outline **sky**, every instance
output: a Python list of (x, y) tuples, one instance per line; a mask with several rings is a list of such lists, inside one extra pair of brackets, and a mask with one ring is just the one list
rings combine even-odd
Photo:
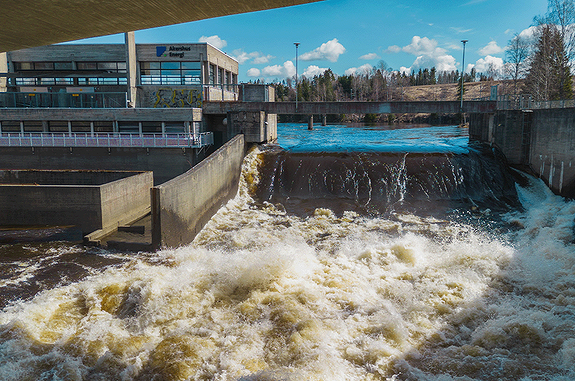
[[(136, 31), (136, 43), (180, 43), (209, 42), (239, 61), (239, 82), (259, 80), (266, 82), (276, 82), (295, 75), (296, 51), (294, 43), (298, 41), (298, 75), (312, 77), (330, 68), (336, 75), (360, 74), (384, 61), (390, 69), (408, 72), (435, 66), (439, 70), (461, 70), (463, 58), (462, 40), (468, 40), (465, 49), (465, 67), (467, 72), (474, 66), (477, 72), (486, 72), (490, 63), (496, 67), (503, 64), (506, 46), (516, 33), (528, 33), (534, 17), (545, 14), (547, 7), (546, 0), (467, 0), (455, 2), (451, 0), (411, 0), (402, 2), (383, 0), (327, 0), (316, 3), (217, 18), (151, 29)], [(123, 34), (80, 40), (74, 43), (124, 43)]]

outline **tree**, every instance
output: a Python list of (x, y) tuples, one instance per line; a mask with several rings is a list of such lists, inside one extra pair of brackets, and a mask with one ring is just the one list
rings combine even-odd
[(530, 54), (530, 44), (526, 39), (519, 34), (516, 34), (509, 42), (506, 52), (506, 62), (504, 67), (507, 75), (513, 80), (514, 94), (517, 94), (518, 80), (526, 75), (528, 71), (528, 66), (527, 61)]
[[(461, 100), (465, 93), (465, 75), (462, 73), (461, 77), (460, 75), (459, 77), (457, 89), (457, 100)], [(463, 82), (463, 86), (462, 84)]]
[(525, 81), (525, 90), (529, 93), (537, 100), (547, 100), (570, 99), (573, 97), (572, 84), (572, 79), (570, 71), (569, 60), (565, 48), (564, 42), (559, 28), (554, 25), (546, 24), (539, 27), (539, 33), (537, 43), (533, 57), (531, 67)]
[(540, 26), (545, 25), (555, 25), (557, 28), (564, 45), (565, 53), (570, 64), (575, 58), (575, 5), (573, 0), (548, 0), (548, 9), (546, 15), (537, 17), (534, 20), (536, 24)]

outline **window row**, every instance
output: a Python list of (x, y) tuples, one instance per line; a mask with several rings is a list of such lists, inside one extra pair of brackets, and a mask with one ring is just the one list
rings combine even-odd
[(143, 85), (201, 85), (201, 62), (140, 62), (140, 83)]
[(126, 73), (126, 62), (76, 62), (76, 69), (74, 69), (74, 65), (73, 62), (13, 62), (15, 71), (68, 71), (75, 70), (97, 71), (103, 71), (113, 73)]
[(13, 78), (9, 79), (9, 84), (13, 86), (47, 86), (51, 85), (74, 86), (85, 86), (89, 85), (92, 86), (105, 85), (112, 86), (127, 85), (127, 78), (77, 78), (65, 77), (63, 78)]

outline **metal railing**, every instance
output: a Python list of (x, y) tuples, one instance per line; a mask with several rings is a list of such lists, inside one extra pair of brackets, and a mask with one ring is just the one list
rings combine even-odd
[(75, 93), (53, 92), (41, 93), (43, 92), (2, 92), (0, 95), (0, 108), (46, 108), (50, 107), (57, 108), (123, 108), (127, 107), (127, 92), (115, 92), (85, 93), (81, 92)]
[(575, 108), (575, 100), (564, 100), (542, 101), (535, 101), (531, 95), (500, 95), (497, 99), (497, 109), (502, 110), (514, 110), (537, 109), (569, 108)]
[(9, 147), (103, 147), (107, 148), (116, 147), (167, 148), (199, 148), (214, 144), (214, 139), (212, 131), (198, 134), (142, 134), (108, 133), (0, 133), (0, 146)]

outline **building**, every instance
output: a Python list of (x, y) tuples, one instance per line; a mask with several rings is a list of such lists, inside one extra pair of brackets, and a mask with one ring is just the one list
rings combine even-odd
[[(237, 100), (238, 63), (235, 59), (207, 43), (179, 44), (135, 44), (133, 38), (126, 36), (126, 44), (71, 44), (53, 45), (19, 50), (6, 53), (0, 60), (0, 76), (4, 77), (0, 87), (1, 91), (16, 93), (126, 93), (130, 107), (200, 107), (203, 100)], [(158, 97), (158, 91), (179, 91), (176, 97)], [(137, 93), (132, 100), (129, 87), (136, 87)], [(69, 105), (45, 105), (47, 106), (71, 107)], [(31, 106), (41, 107), (43, 104), (36, 105), (32, 101)], [(190, 98), (183, 94), (194, 94)]]
[[(126, 44), (65, 44), (25, 49), (0, 54), (0, 108), (201, 108), (204, 101), (232, 101), (238, 99), (238, 63), (235, 59), (207, 43), (179, 44), (135, 44), (133, 33), (126, 33)], [(72, 123), (57, 121), (43, 125), (23, 124), (15, 121), (1, 120), (1, 132), (111, 132), (142, 133), (190, 132), (185, 127), (198, 121), (188, 120), (161, 126), (160, 121), (141, 121), (137, 124), (121, 121), (115, 125), (109, 120), (76, 121)]]

